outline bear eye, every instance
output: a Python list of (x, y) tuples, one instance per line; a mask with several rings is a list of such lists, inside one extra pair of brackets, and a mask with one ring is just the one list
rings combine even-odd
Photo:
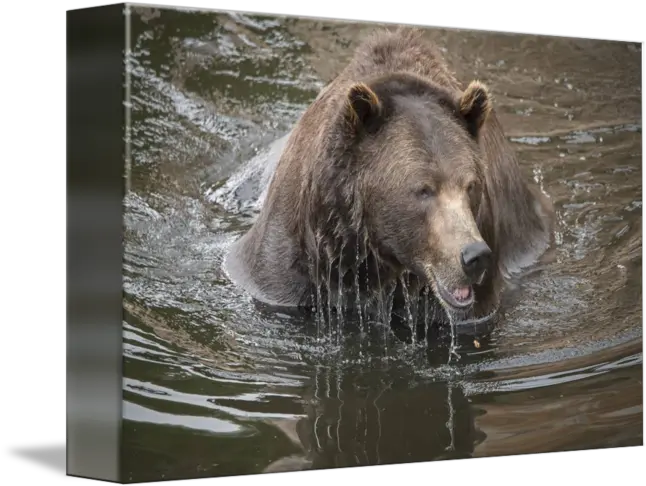
[(475, 181), (471, 181), (468, 185), (467, 188), (467, 192), (471, 195), (473, 194), (476, 188), (476, 183)]
[(416, 190), (416, 195), (419, 197), (424, 199), (429, 198), (434, 196), (434, 191), (429, 185), (425, 185)]

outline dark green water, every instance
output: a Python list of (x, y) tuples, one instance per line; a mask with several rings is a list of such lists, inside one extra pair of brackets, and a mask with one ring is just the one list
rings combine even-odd
[(558, 217), (556, 241), (551, 260), (517, 283), (501, 324), (479, 348), (467, 340), (458, 349), (460, 359), (447, 364), (445, 348), (403, 345), (376, 322), (362, 335), (350, 323), (339, 341), (314, 323), (287, 316), (261, 314), (245, 294), (229, 282), (220, 265), (230, 243), (242, 234), (254, 218), (268, 150), (275, 149), (319, 89), (341, 68), (371, 25), (139, 8), (132, 12), (131, 51), (131, 169), (126, 203), (124, 333), (124, 388), (123, 475), (127, 482), (406, 462), (633, 445), (642, 445), (642, 325), (641, 46), (615, 42), (436, 30), (428, 30), (462, 80), (477, 77), (492, 87), (497, 111), (528, 177), (534, 178), (555, 201)]

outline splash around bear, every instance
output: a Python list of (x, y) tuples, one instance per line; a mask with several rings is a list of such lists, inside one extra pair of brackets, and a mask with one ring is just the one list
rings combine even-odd
[(235, 242), (224, 264), (231, 279), (260, 302), (272, 307), (369, 312), (394, 315), (405, 306), (408, 312), (423, 301), (426, 317), (415, 322), (441, 322), (449, 318), (456, 323), (494, 316), (504, 289), (504, 276), (529, 256), (536, 259), (549, 246), (554, 211), (548, 198), (525, 181), (495, 113), (492, 97), (486, 86), (475, 80), (463, 86), (450, 71), (434, 46), (427, 42), (418, 28), (376, 32), (359, 46), (349, 64), (314, 100), (291, 132), (273, 174), (260, 214), (248, 232)]

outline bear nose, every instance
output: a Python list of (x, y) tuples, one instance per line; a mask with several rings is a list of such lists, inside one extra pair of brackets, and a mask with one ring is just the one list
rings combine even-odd
[(489, 267), (491, 260), (491, 250), (487, 244), (483, 241), (478, 241), (464, 246), (461, 251), (462, 266), (465, 273), (473, 282), (480, 278), (485, 270)]

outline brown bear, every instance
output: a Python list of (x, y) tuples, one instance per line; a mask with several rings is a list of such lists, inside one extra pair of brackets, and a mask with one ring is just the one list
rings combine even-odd
[(553, 209), (548, 198), (524, 179), (496, 115), (487, 86), (474, 80), (464, 88), (449, 70), (434, 45), (426, 42), (420, 29), (402, 28), (376, 32), (360, 45), (346, 68), (320, 92), (291, 132), (273, 174), (260, 214), (250, 230), (234, 244), (225, 262), (230, 277), (259, 301), (272, 306), (312, 308), (340, 312), (369, 312), (369, 308), (390, 315), (405, 307), (408, 315), (423, 303), (425, 323), (450, 319), (456, 323), (495, 315), (504, 286), (504, 277), (529, 256), (531, 261), (547, 249), (552, 231)]

